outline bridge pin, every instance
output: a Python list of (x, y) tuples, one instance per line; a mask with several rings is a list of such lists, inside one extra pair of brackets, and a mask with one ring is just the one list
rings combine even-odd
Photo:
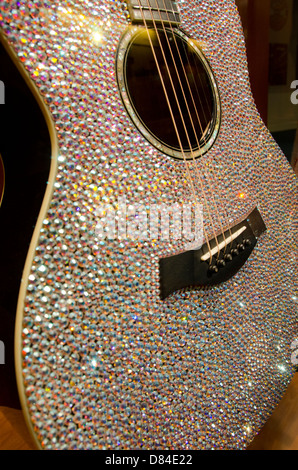
[(212, 274), (214, 274), (218, 273), (218, 267), (214, 265), (211, 265), (209, 268), (209, 272)]

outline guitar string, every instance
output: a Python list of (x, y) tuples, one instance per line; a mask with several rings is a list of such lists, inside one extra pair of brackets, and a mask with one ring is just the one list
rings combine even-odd
[[(164, 9), (165, 9), (173, 39), (175, 44), (176, 48), (187, 85), (193, 105), (200, 127), (203, 139), (204, 144), (207, 144), (205, 133), (204, 134), (198, 111), (188, 77), (181, 55), (177, 42), (174, 30), (172, 24), (170, 20), (169, 14), (165, 4), (165, 0), (163, 0)], [(226, 252), (227, 243), (226, 242), (226, 238), (224, 230), (219, 212), (218, 205), (215, 199), (214, 194), (212, 190), (212, 183), (210, 180), (209, 174), (207, 171), (206, 178), (207, 176), (208, 185), (211, 190), (211, 193), (215, 209), (218, 219), (225, 244), (224, 252)], [(201, 100), (201, 95), (198, 90), (197, 85), (192, 67), (189, 60), (189, 57), (186, 50), (186, 45), (185, 41), (182, 41), (183, 46), (188, 63), (190, 72), (192, 76), (195, 89), (200, 102), (201, 109), (206, 122), (206, 116), (205, 112), (204, 107)], [(222, 207), (223, 211), (223, 217), (230, 235), (231, 237), (232, 234), (227, 214), (225, 208)], [(198, 148), (200, 148), (198, 137), (195, 131), (194, 124), (190, 112), (189, 114), (196, 137)], [(204, 92), (204, 97), (208, 107), (209, 112), (210, 110), (210, 104)], [(198, 76), (201, 83), (203, 89), (204, 89), (201, 77), (199, 72)], [(195, 163), (196, 168), (196, 172), (198, 172), (197, 160)], [(183, 88), (180, 81), (180, 85), (183, 93)], [(163, 23), (163, 28), (166, 35), (165, 28)], [(213, 171), (211, 167), (211, 173), (213, 177)], [(197, 64), (194, 65), (198, 71)], [(176, 70), (178, 77), (179, 79), (178, 71)], [(186, 101), (185, 95), (184, 97), (185, 101)]]
[[(197, 199), (196, 193), (190, 172), (189, 166), (183, 148), (176, 122), (171, 105), (166, 88), (160, 67), (158, 61), (150, 34), (150, 29), (148, 28), (147, 21), (143, 12), (142, 6), (139, 0), (137, 0), (141, 14), (144, 26), (146, 30), (149, 42), (151, 49), (157, 68), (162, 87), (164, 92), (167, 103), (176, 134), (179, 145), (183, 158), (185, 165), (186, 171), (193, 195), (195, 202)], [(203, 231), (206, 241), (210, 256), (210, 264), (211, 266), (213, 256), (208, 237), (203, 222)]]
[[(174, 94), (177, 104), (181, 119), (191, 152), (192, 159), (194, 163), (194, 167), (196, 171), (197, 177), (199, 181), (205, 204), (213, 232), (215, 242), (217, 246), (217, 260), (219, 259), (220, 253), (219, 244), (209, 207), (205, 193), (205, 190), (202, 182), (201, 177), (197, 169), (197, 166), (189, 136), (179, 101), (168, 64), (162, 44), (158, 31), (154, 17), (152, 8), (149, 3), (149, 0), (147, 0), (148, 7), (151, 14), (153, 24), (154, 28), (160, 47), (169, 77), (170, 81)], [(165, 35), (175, 68), (176, 72), (185, 101), (188, 111), (191, 120), (192, 120), (191, 115), (189, 108), (181, 82), (171, 47), (169, 43), (167, 35), (165, 30), (164, 23), (162, 19), (160, 10), (157, 3), (157, 10), (159, 13), (159, 17), (163, 26), (165, 33)], [(198, 138), (194, 127), (194, 134), (198, 143)], [(223, 238), (225, 239), (224, 234), (222, 230)], [(205, 237), (205, 238), (207, 242), (207, 238)]]
[[(163, 0), (164, 8), (166, 14), (169, 22), (172, 34), (184, 73), (194, 107), (200, 127), (202, 134), (204, 143), (206, 144), (206, 138), (201, 123), (191, 88), (189, 82), (188, 78), (181, 56), (174, 32), (165, 3), (165, 0)], [(225, 234), (218, 208), (212, 189), (211, 188), (211, 193), (218, 219), (221, 231), (222, 236), (225, 243), (224, 250), (224, 254), (228, 245)], [(197, 84), (194, 76), (193, 69), (190, 64), (188, 55), (185, 48), (187, 46), (183, 40), (183, 46), (187, 59), (190, 70), (194, 83), (198, 97), (200, 102), (204, 117), (206, 117), (203, 105), (202, 106), (201, 96), (197, 88)], [(194, 129), (194, 125), (191, 114), (188, 107), (184, 92), (176, 66), (176, 64), (174, 63), (176, 70), (177, 75), (187, 108), (197, 142), (198, 147), (200, 151), (200, 147), (198, 137)], [(227, 230), (232, 238), (232, 234), (226, 210), (222, 206), (223, 214), (223, 219), (225, 219)], [(157, 1), (157, 9), (159, 12), (160, 19), (166, 36), (166, 32)], [(212, 183), (210, 183), (209, 173), (207, 171), (207, 176), (208, 184), (209, 188), (212, 187)], [(209, 101), (204, 93), (205, 100), (210, 111)], [(198, 172), (197, 161), (195, 161), (195, 165), (196, 173)], [(202, 84), (201, 78), (199, 72), (198, 74), (201, 84)], [(171, 47), (168, 40), (169, 49)], [(231, 246), (232, 241), (228, 242)], [(210, 172), (213, 173), (212, 167)], [(219, 260), (219, 252), (217, 258)]]
[[(230, 236), (232, 236), (232, 233), (228, 216), (225, 206), (222, 204), (220, 204), (222, 212), (223, 212), (223, 217), (225, 220), (226, 226)], [(190, 68), (190, 72), (192, 76), (194, 87), (200, 99), (200, 97), (197, 86), (197, 83), (195, 79), (194, 73), (192, 68)], [(205, 120), (206, 118), (205, 111), (203, 106), (201, 106), (204, 116)], [(197, 74), (202, 85), (201, 75), (198, 72)], [(209, 101), (206, 98), (206, 102), (209, 110), (210, 111)], [(187, 60), (189, 65), (190, 65), (189, 58), (187, 54), (186, 53)], [(185, 51), (186, 45), (186, 43), (183, 43), (184, 52)], [(205, 136), (204, 137), (204, 143), (206, 143)], [(197, 64), (195, 64), (196, 70), (197, 68)], [(213, 173), (212, 167), (211, 169), (211, 173)], [(226, 248), (225, 246), (225, 250), (226, 252)], [(231, 241), (230, 244), (232, 243)]]
[[(164, 32), (171, 55), (179, 83), (183, 96), (189, 117), (196, 140), (197, 146), (202, 158), (202, 153), (200, 143), (191, 113), (189, 106), (181, 80), (177, 66), (164, 23), (162, 19), (160, 10), (157, 2), (157, 7)], [(163, 0), (164, 8), (169, 22), (172, 35), (181, 64), (192, 101), (202, 135), (205, 142), (206, 143), (202, 124), (199, 115), (185, 68), (183, 62), (176, 39), (168, 11), (165, 4), (165, 0)], [(211, 195), (219, 223), (225, 246), (227, 246), (226, 239), (217, 204), (212, 189), (211, 191)], [(192, 150), (191, 154), (194, 164), (195, 171), (201, 187), (202, 192), (205, 194), (205, 190), (199, 173), (197, 161)], [(208, 207), (209, 213), (209, 217), (212, 221), (212, 230), (218, 249), (217, 261), (220, 255), (219, 244), (214, 225), (213, 220), (210, 215), (210, 211)], [(209, 188), (211, 186), (208, 172), (206, 177)], [(197, 89), (197, 92), (204, 115), (205, 115), (200, 96)], [(205, 95), (206, 102), (209, 103)], [(188, 54), (186, 56), (189, 62)], [(192, 68), (190, 65), (190, 69), (192, 72)], [(183, 45), (185, 46), (183, 40)]]
[[(184, 126), (184, 130), (190, 147), (191, 149), (191, 144), (189, 138), (186, 126), (184, 120), (183, 115), (176, 92), (172, 79), (170, 70), (168, 66), (167, 62), (162, 45), (158, 32), (150, 4), (149, 4), (147, 0), (149, 10), (151, 13), (152, 20), (158, 41), (159, 41), (160, 49), (162, 51), (164, 63), (165, 63), (168, 74), (172, 87), (178, 108), (183, 126)], [(209, 208), (206, 199), (202, 183), (201, 182), (202, 193), (203, 191), (205, 204), (207, 208), (209, 217), (212, 224), (212, 217), (211, 219)], [(207, 236), (205, 229), (204, 233), (207, 244), (209, 247), (209, 240)], [(215, 232), (214, 231), (214, 235), (219, 252), (219, 247), (217, 239)], [(182, 153), (186, 162), (186, 158), (183, 149), (180, 144)], [(210, 264), (212, 263), (212, 253), (210, 253)], [(200, 175), (198, 175), (198, 178), (201, 183)], [(193, 158), (193, 153), (191, 150), (191, 152)], [(210, 247), (208, 251), (210, 252)], [(162, 17), (161, 20), (162, 22)]]

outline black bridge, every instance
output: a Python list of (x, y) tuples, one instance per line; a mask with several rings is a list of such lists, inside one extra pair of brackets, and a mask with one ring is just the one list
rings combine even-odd
[(232, 228), (225, 231), (224, 233), (209, 241), (209, 247), (206, 242), (201, 249), (188, 251), (172, 256), (160, 259), (159, 263), (160, 271), (160, 294), (162, 299), (166, 298), (171, 294), (181, 289), (189, 287), (205, 287), (219, 284), (228, 280), (236, 274), (245, 263), (249, 257), (257, 243), (258, 238), (267, 229), (258, 209), (254, 209), (247, 218)]

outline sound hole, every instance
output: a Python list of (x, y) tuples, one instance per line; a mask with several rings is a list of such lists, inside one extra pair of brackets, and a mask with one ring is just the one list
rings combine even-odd
[(180, 158), (191, 158), (199, 156), (206, 152), (215, 140), (219, 125), (219, 98), (215, 82), (208, 64), (201, 52), (190, 45), (189, 41), (176, 32), (168, 30), (159, 29), (157, 35), (155, 29), (150, 29), (150, 42), (147, 30), (143, 29), (131, 37), (127, 45), (123, 63), (123, 88), (125, 92), (124, 103), (129, 102), (128, 111), (136, 125), (148, 140), (164, 152), (172, 156)]

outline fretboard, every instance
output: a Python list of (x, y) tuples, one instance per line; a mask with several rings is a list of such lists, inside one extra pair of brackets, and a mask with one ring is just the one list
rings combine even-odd
[(181, 22), (179, 13), (177, 5), (175, 0), (127, 0), (127, 2), (132, 23), (142, 23), (151, 24), (154, 22), (158, 24), (162, 23), (167, 24), (178, 24)]

